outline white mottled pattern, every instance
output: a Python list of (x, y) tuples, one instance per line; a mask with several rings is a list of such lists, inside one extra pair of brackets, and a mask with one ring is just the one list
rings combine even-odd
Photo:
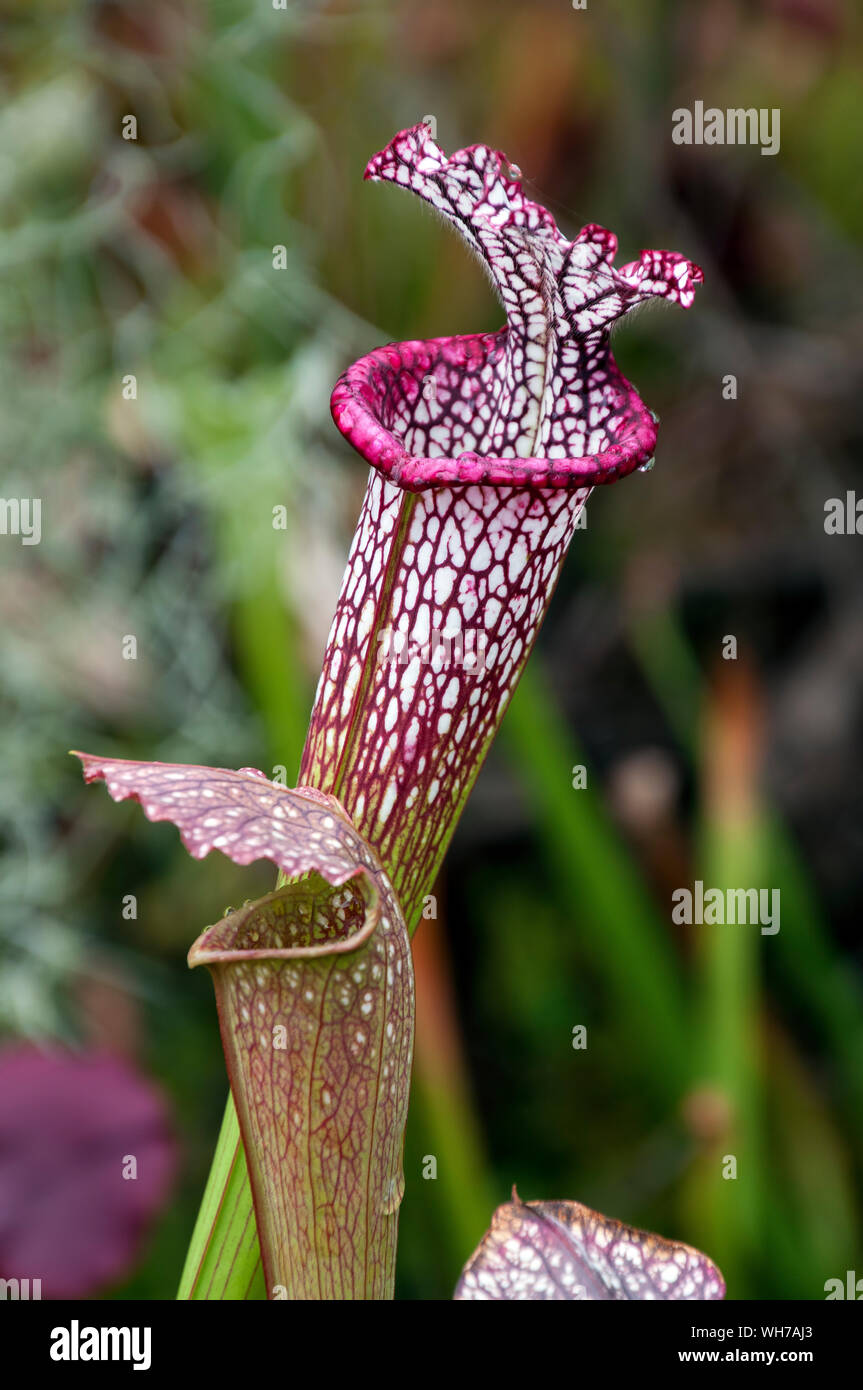
[[(447, 840), (533, 644), (587, 492), (539, 491), (482, 486), (407, 494), (372, 471), (328, 644), (299, 781), (336, 794), (388, 868), (410, 927), (446, 847)], [(458, 660), (458, 643), (434, 653), (424, 649), (430, 633), (463, 634), (479, 630), (485, 642), (483, 664)], [(404, 636), (404, 659), (381, 661), (381, 635), (391, 629)], [(375, 548), (383, 558), (372, 582), (369, 565)], [(357, 726), (359, 701), (368, 714)], [(370, 622), (363, 617), (368, 604), (375, 615)]]
[(514, 1192), (512, 1201), (496, 1209), (490, 1229), (465, 1267), (455, 1293), (456, 1300), (480, 1301), (495, 1300), (656, 1300), (701, 1301), (724, 1299), (726, 1286), (718, 1269), (707, 1257), (690, 1246), (633, 1228), (572, 1201), (523, 1203)]

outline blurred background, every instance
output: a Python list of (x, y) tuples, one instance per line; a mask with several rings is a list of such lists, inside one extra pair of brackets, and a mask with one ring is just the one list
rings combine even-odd
[[(863, 539), (825, 533), (825, 502), (854, 488), (861, 431), (860, 13), (843, 0), (587, 0), (470, 0), (149, 0), (149, 4), (8, 0), (0, 6), (0, 495), (42, 498), (42, 543), (0, 537), (0, 1276), (24, 1276), (47, 1240), (76, 1273), (75, 1292), (102, 1297), (174, 1297), (227, 1090), (209, 977), (184, 965), (190, 942), (226, 908), (273, 886), (268, 869), (190, 860), (174, 832), (84, 786), (68, 751), (295, 771), (366, 471), (329, 421), (328, 393), (345, 364), (381, 341), (497, 328), (502, 318), (483, 274), (451, 232), (415, 200), (361, 180), (366, 160), (399, 129), (430, 116), (447, 151), (479, 140), (504, 149), (568, 235), (590, 220), (614, 228), (626, 261), (646, 246), (678, 249), (705, 269), (695, 309), (658, 308), (621, 327), (614, 352), (662, 421), (655, 471), (592, 494), (534, 658), (460, 826), (439, 887), (439, 915), (416, 935), (419, 1026), (399, 1258), (400, 1298), (450, 1297), (460, 1268), (514, 1182), (524, 1199), (571, 1198), (702, 1247), (721, 1264), (733, 1298), (824, 1298), (824, 1281), (863, 1267), (863, 983), (860, 946)], [(17, 1087), (38, 1098), (31, 1048), (74, 1066), (112, 1064), (115, 1084), (143, 1091), (142, 1129), (159, 1148), (162, 1177), (100, 1258), (80, 1258), (105, 1234), (58, 1223), (43, 1184), (74, 1208), (74, 1169), (103, 1120), (77, 1107), (83, 1136), (57, 1138), (54, 1103), (9, 1106)], [(782, 928), (673, 926), (670, 893), (700, 878), (710, 885), (780, 889)], [(781, 149), (673, 144), (672, 110), (694, 104), (780, 109)], [(3, 1162), (13, 1146), (58, 1154), (57, 1172), (28, 1189), (28, 1164)]]

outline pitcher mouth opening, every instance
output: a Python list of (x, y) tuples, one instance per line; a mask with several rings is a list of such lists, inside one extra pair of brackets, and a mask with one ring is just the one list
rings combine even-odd
[[(590, 395), (584, 402), (584, 417), (563, 417), (557, 422), (560, 439), (541, 457), (508, 457), (484, 450), (483, 435), (494, 414), (490, 387), (503, 364), (508, 326), (497, 331), (388, 344), (363, 356), (343, 373), (332, 392), (331, 409), (337, 428), (367, 462), (391, 482), (410, 492), (445, 486), (489, 485), (574, 490), (610, 483), (649, 463), (655, 449), (658, 423), (630, 382), (620, 373), (610, 353), (590, 373)], [(576, 453), (571, 441), (583, 443)]]

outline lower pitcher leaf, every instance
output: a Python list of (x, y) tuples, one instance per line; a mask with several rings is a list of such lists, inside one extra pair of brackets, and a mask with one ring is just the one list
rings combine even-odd
[(371, 878), (353, 879), (336, 889), (315, 873), (229, 915), (203, 933), (190, 952), (190, 965), (206, 964), (213, 974), (225, 1055), (249, 1166), (268, 1297), (294, 1299), (392, 1298), (399, 1202), (403, 1191), (402, 1150), (411, 1056), (412, 976), (406, 930), (392, 904), (384, 902)]
[(285, 789), (255, 770), (135, 762), (81, 754), (86, 781), (104, 780), (114, 800), (136, 799), (152, 821), (173, 821), (190, 853), (199, 859), (217, 849), (241, 865), (268, 857), (288, 880), (274, 892), (229, 914), (203, 932), (189, 953), (189, 965), (207, 964), (214, 977), (222, 1039), (248, 1165), (268, 1297), (279, 1299), (380, 1299), (393, 1297), (398, 1212), (403, 1190), (402, 1155), (413, 1044), (414, 982), (408, 935), (400, 904), (375, 851), (363, 839), (336, 798), (309, 787)]

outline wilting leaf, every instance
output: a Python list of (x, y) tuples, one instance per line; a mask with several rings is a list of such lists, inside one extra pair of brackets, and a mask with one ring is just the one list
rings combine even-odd
[(176, 1145), (169, 1126), (166, 1104), (156, 1087), (125, 1062), (97, 1053), (41, 1052), (32, 1046), (11, 1046), (0, 1055), (0, 1278), (23, 1280), (41, 1280), (41, 1297), (56, 1299), (84, 1298), (119, 1280), (132, 1267), (145, 1234), (168, 1197), (177, 1163)]
[(572, 1201), (523, 1203), (513, 1190), (513, 1200), (496, 1209), (490, 1229), (464, 1269), (454, 1296), (458, 1300), (714, 1300), (724, 1298), (726, 1286), (718, 1269), (706, 1256), (689, 1246), (623, 1224)]
[(87, 781), (103, 776), (114, 799), (138, 798), (150, 820), (173, 820), (191, 854), (201, 858), (215, 847), (243, 865), (263, 856), (274, 861), (293, 881), (227, 915), (203, 933), (189, 952), (190, 965), (207, 964), (214, 978), (224, 1049), (249, 1169), (268, 1297), (296, 1299), (382, 1298), (392, 1296), (398, 1213), (403, 1190), (402, 1153), (412, 1049), (414, 1005), (412, 964), (404, 919), (386, 874), (335, 798), (311, 789), (287, 790), (254, 771), (126, 762), (82, 756)]

